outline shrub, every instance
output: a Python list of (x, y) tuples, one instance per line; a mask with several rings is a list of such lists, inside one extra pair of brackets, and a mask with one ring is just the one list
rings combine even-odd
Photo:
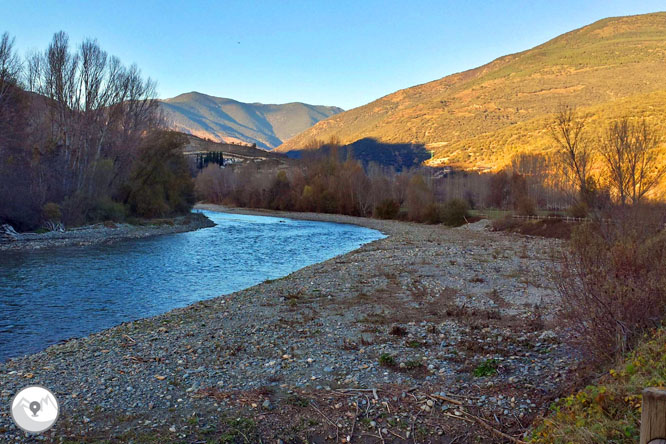
[(397, 325), (393, 325), (389, 333), (392, 335), (397, 336), (403, 337), (401, 336), (406, 336), (408, 332), (407, 331), (404, 327)]
[(42, 214), (44, 221), (49, 222), (60, 222), (62, 219), (62, 214), (60, 206), (58, 204), (51, 202), (44, 204), (42, 210)]
[(567, 209), (567, 214), (572, 217), (579, 218), (585, 218), (588, 216), (589, 206), (584, 202), (578, 202)]
[(122, 203), (116, 202), (108, 198), (98, 200), (88, 214), (88, 219), (90, 222), (105, 221), (110, 221), (121, 222), (125, 220), (127, 213), (127, 208)]
[(444, 224), (448, 226), (459, 226), (465, 224), (468, 216), (468, 205), (464, 200), (456, 199), (452, 199), (445, 204), (442, 210), (441, 219)]
[(396, 219), (400, 210), (400, 204), (396, 200), (392, 199), (384, 199), (374, 208), (373, 215), (375, 218), (384, 219)]
[(431, 203), (426, 206), (424, 213), (424, 217), (423, 222), (430, 224), (438, 224), (442, 222), (443, 214), (442, 216), (443, 210), (442, 206), (435, 203)]
[(515, 207), (517, 214), (524, 216), (532, 216), (536, 215), (536, 208), (535, 204), (533, 200), (526, 196), (522, 196), (521, 198), (517, 200)]
[(392, 367), (396, 365), (396, 363), (395, 358), (391, 355), (387, 353), (384, 353), (380, 355), (379, 360), (380, 365), (381, 365), (385, 367)]
[(641, 391), (647, 387), (666, 387), (666, 347), (666, 330), (658, 329), (655, 334), (644, 338), (639, 346), (612, 369), (592, 384), (576, 393), (561, 399), (552, 405), (549, 414), (544, 418), (536, 422), (531, 441), (544, 444), (589, 443), (604, 443), (633, 444), (638, 442), (641, 416)]
[(573, 333), (572, 340), (597, 366), (612, 361), (632, 348), (644, 332), (661, 324), (666, 313), (666, 275), (663, 271), (666, 267), (666, 232), (645, 232), (646, 226), (634, 220), (629, 229), (617, 228), (625, 225), (620, 220), (609, 226), (598, 226), (591, 224), (583, 224), (574, 230), (568, 251), (564, 254), (561, 271), (558, 276), (557, 283), (563, 306), (563, 320)]
[(473, 375), (476, 377), (483, 377), (492, 376), (497, 373), (497, 368), (498, 364), (497, 360), (493, 359), (488, 359), (478, 365), (473, 371)]

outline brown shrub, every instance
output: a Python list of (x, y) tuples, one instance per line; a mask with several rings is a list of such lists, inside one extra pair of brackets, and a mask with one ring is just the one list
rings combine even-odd
[(649, 229), (647, 225), (641, 225), (639, 221), (634, 221), (631, 229), (624, 229), (625, 224), (619, 221), (611, 226), (602, 227), (591, 224), (583, 224), (574, 230), (568, 251), (564, 254), (562, 266), (557, 279), (558, 290), (562, 298), (564, 323), (571, 329), (573, 342), (598, 365), (612, 361), (633, 347), (641, 336), (649, 329), (660, 325), (666, 312), (666, 233)]
[(373, 212), (373, 216), (380, 219), (396, 219), (399, 213), (400, 209), (400, 204), (394, 199), (384, 199), (375, 207)]

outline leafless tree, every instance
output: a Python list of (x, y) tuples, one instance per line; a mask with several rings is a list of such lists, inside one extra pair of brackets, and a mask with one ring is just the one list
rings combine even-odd
[(17, 84), (21, 70), (21, 62), (14, 49), (14, 38), (10, 38), (9, 34), (6, 32), (0, 36), (0, 104), (2, 103), (3, 99), (8, 93), (9, 89)]
[(31, 90), (45, 97), (52, 140), (59, 148), (68, 170), (62, 174), (63, 187), (68, 193), (79, 193), (96, 194), (95, 185), (101, 183), (97, 178), (102, 158), (111, 159), (115, 165), (114, 172), (102, 187), (110, 187), (127, 179), (128, 166), (133, 162), (142, 134), (157, 124), (157, 103), (155, 99), (155, 84), (151, 79), (144, 80), (139, 69), (135, 66), (125, 67), (117, 58), (108, 56), (95, 40), (86, 40), (74, 51), (70, 50), (69, 37), (63, 32), (57, 32), (45, 53), (30, 56), (27, 63), (26, 84)]
[(661, 140), (654, 128), (644, 119), (637, 121), (631, 121), (626, 117), (610, 125), (600, 145), (600, 150), (606, 169), (608, 179), (619, 200), (622, 205), (630, 203), (634, 205), (639, 203), (649, 191), (657, 185), (666, 173), (666, 166), (660, 159), (656, 148)]
[(557, 114), (553, 122), (550, 127), (551, 136), (556, 143), (561, 153), (561, 161), (567, 176), (574, 184), (578, 192), (579, 196), (585, 200), (588, 195), (588, 182), (592, 165), (593, 151), (592, 147), (584, 133), (585, 124), (585, 120), (579, 116), (575, 109), (569, 106), (563, 106)]

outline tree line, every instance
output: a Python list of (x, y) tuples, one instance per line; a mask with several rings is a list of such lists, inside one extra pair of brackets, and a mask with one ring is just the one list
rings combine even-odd
[(34, 229), (44, 224), (49, 218), (60, 217), (65, 224), (74, 225), (109, 219), (119, 220), (131, 215), (146, 217), (168, 216), (188, 210), (193, 202), (193, 186), (187, 165), (180, 150), (183, 140), (179, 135), (164, 132), (157, 105), (155, 83), (149, 78), (144, 78), (136, 65), (127, 66), (101, 48), (96, 40), (88, 39), (76, 46), (71, 46), (67, 33), (57, 32), (45, 50), (20, 57), (14, 49), (14, 40), (5, 32), (0, 39), (0, 220), (22, 230)]
[(562, 205), (566, 197), (564, 193), (550, 188), (544, 181), (545, 172), (534, 173), (527, 168), (533, 157), (521, 158), (512, 169), (494, 174), (418, 167), (396, 171), (392, 168), (372, 162), (366, 163), (356, 159), (349, 151), (337, 152), (335, 142), (330, 142), (328, 149), (306, 156), (286, 166), (268, 167), (253, 163), (221, 168), (213, 165), (204, 169), (195, 180), (196, 196), (202, 200), (238, 206), (293, 211), (335, 213), (358, 216), (408, 220), (418, 222), (460, 224), (465, 222), (469, 209), (488, 208), (509, 208), (532, 214), (537, 202), (543, 205)]
[(402, 219), (421, 222), (439, 222), (453, 201), (457, 208), (494, 209), (511, 210), (520, 215), (535, 215), (538, 210), (564, 212), (579, 218), (610, 211), (615, 206), (639, 205), (660, 184), (666, 173), (666, 166), (657, 153), (660, 139), (655, 128), (646, 121), (627, 118), (609, 123), (603, 135), (591, 134), (586, 125), (586, 118), (567, 106), (555, 115), (550, 126), (552, 149), (545, 153), (517, 153), (505, 167), (495, 172), (460, 171), (420, 166), (399, 171), (371, 162), (363, 162), (354, 158), (353, 152), (342, 150), (338, 139), (318, 143), (319, 150), (289, 165), (276, 168), (263, 168), (258, 165), (242, 165), (231, 168), (208, 167), (196, 178), (196, 190), (200, 199), (240, 206), (295, 211), (310, 211)]

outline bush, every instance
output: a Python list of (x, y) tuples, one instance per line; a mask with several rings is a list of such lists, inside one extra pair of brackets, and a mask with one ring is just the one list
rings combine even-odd
[(466, 219), (468, 216), (468, 205), (464, 200), (456, 199), (452, 199), (443, 206), (441, 213), (441, 220), (445, 225), (454, 227), (463, 225), (467, 222)]
[(111, 221), (120, 222), (124, 221), (127, 215), (127, 207), (121, 203), (113, 201), (109, 198), (98, 200), (88, 214), (88, 221), (92, 222), (105, 221)]
[(515, 209), (518, 215), (527, 216), (532, 216), (536, 215), (536, 208), (535, 204), (533, 200), (525, 196), (523, 196), (516, 202)]
[(379, 358), (379, 362), (381, 366), (388, 367), (393, 367), (396, 365), (396, 361), (394, 357), (391, 355), (387, 353), (382, 353)]
[(60, 206), (58, 204), (51, 202), (44, 204), (42, 210), (42, 214), (44, 221), (49, 222), (60, 222), (62, 219), (62, 214)]
[(612, 361), (631, 349), (646, 331), (661, 324), (666, 314), (666, 251), (666, 232), (645, 232), (647, 227), (634, 219), (631, 230), (620, 229), (621, 221), (609, 226), (596, 226), (590, 223), (581, 225), (574, 230), (568, 252), (564, 255), (562, 268), (557, 283), (563, 306), (563, 320), (573, 333), (574, 343), (598, 366)]
[(396, 200), (392, 199), (384, 199), (374, 208), (373, 215), (375, 218), (384, 219), (396, 219), (399, 213), (400, 209), (400, 204)]
[(653, 334), (641, 340), (641, 344), (612, 369), (592, 384), (576, 393), (561, 399), (551, 406), (551, 411), (546, 417), (536, 422), (531, 442), (544, 444), (599, 443), (633, 444), (639, 442), (639, 436), (641, 413), (641, 391), (647, 387), (666, 387), (666, 347), (666, 330), (660, 329)]
[(441, 205), (434, 203), (430, 203), (425, 207), (423, 222), (430, 224), (438, 224), (442, 222), (443, 218), (443, 209)]
[(567, 214), (572, 217), (579, 218), (587, 218), (589, 209), (588, 205), (584, 202), (578, 202), (567, 209)]

